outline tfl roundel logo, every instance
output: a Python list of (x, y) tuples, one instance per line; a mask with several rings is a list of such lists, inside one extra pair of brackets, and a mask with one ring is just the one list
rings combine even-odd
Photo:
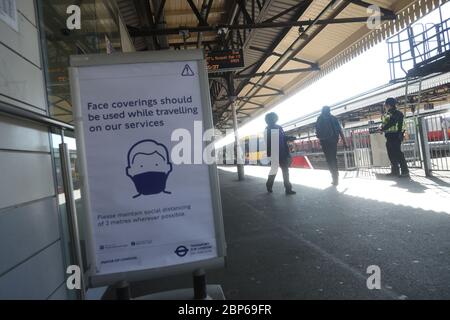
[(174, 251), (176, 255), (178, 255), (180, 257), (185, 257), (189, 250), (184, 246), (180, 246), (178, 247), (177, 247), (175, 251)]

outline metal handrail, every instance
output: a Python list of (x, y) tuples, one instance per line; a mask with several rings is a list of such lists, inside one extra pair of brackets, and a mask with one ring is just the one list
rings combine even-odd
[(418, 67), (429, 61), (438, 59), (450, 50), (450, 29), (449, 25), (450, 18), (443, 20), (442, 19), (438, 22), (430, 26), (419, 24), (414, 25), (422, 27), (418, 34), (414, 34), (414, 26), (410, 26), (386, 40), (388, 46), (389, 54), (388, 63), (390, 64), (391, 82), (399, 79), (397, 71), (403, 72), (405, 76), (413, 69)]
[[(398, 55), (395, 56), (388, 59), (388, 62), (392, 63), (399, 62), (404, 62), (412, 60), (415, 60), (416, 58), (428, 55), (432, 52), (439, 49), (439, 47), (437, 47), (418, 55), (418, 56), (413, 57), (412, 55), (410, 59), (401, 59), (401, 57), (411, 52), (411, 49), (407, 49), (404, 51), (400, 51)], [(420, 45), (424, 45), (429, 43), (431, 39), (436, 38), (440, 35), (450, 31), (450, 27), (446, 27), (448, 28), (443, 29), (438, 33), (436, 33), (428, 38), (424, 40), (414, 41), (414, 44), (413, 49), (420, 46)], [(401, 43), (407, 41), (409, 42), (411, 40), (407, 39), (402, 39), (404, 40), (400, 40), (397, 42), (389, 42), (387, 43), (392, 44)], [(414, 40), (422, 35), (430, 30), (431, 28), (427, 30), (426, 30), (420, 34), (414, 36)], [(446, 44), (444, 41), (443, 43), (444, 47)], [(446, 21), (445, 24), (447, 24)], [(398, 59), (400, 60), (395, 60)]]
[(6, 114), (6, 115), (24, 118), (44, 125), (66, 130), (70, 131), (74, 131), (74, 126), (69, 124), (47, 116), (28, 110), (15, 106), (10, 105), (0, 101), (0, 113)]

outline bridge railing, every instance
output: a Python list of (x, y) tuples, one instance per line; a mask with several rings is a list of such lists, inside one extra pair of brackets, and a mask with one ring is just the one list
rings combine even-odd
[(404, 80), (410, 75), (414, 75), (413, 71), (441, 58), (450, 51), (450, 19), (443, 19), (440, 11), (439, 20), (435, 23), (429, 23), (427, 24), (417, 23), (412, 26), (409, 26), (400, 32), (386, 40), (388, 47), (390, 72), (391, 82), (396, 82)]

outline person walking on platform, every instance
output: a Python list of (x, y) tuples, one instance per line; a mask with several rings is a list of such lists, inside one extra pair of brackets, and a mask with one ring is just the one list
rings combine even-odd
[(339, 136), (341, 136), (345, 149), (347, 147), (344, 135), (340, 124), (336, 117), (331, 114), (330, 107), (326, 106), (322, 108), (321, 114), (317, 119), (315, 127), (316, 131), (316, 135), (320, 142), (323, 151), (325, 155), (326, 161), (332, 176), (332, 184), (337, 186), (339, 182), (339, 174), (337, 160), (337, 145), (339, 140)]
[[(271, 194), (275, 178), (279, 167), (280, 167), (282, 171), (285, 190), (286, 195), (292, 195), (297, 193), (292, 190), (292, 186), (289, 180), (289, 167), (291, 160), (289, 149), (287, 142), (288, 138), (285, 134), (281, 126), (277, 125), (278, 117), (276, 113), (271, 112), (264, 117), (267, 125), (265, 133), (266, 139), (266, 149), (267, 155), (271, 160), (271, 167), (266, 185), (267, 191)], [(278, 146), (273, 145), (278, 148), (278, 156), (272, 152), (272, 135), (275, 137), (278, 136)], [(273, 152), (276, 152), (274, 148)]]
[(404, 177), (409, 177), (409, 170), (403, 153), (401, 150), (401, 145), (404, 135), (404, 117), (403, 113), (396, 109), (396, 105), (397, 103), (395, 98), (387, 98), (385, 102), (385, 109), (388, 109), (382, 117), (382, 126), (380, 131), (385, 133), (386, 141), (386, 146), (389, 159), (391, 163), (391, 171), (387, 176)]

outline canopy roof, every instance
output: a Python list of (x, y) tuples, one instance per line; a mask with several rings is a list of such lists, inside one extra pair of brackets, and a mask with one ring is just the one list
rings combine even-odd
[[(245, 67), (237, 71), (210, 74), (210, 86), (215, 126), (220, 129), (232, 128), (232, 102), (236, 105), (238, 122), (243, 123), (261, 114), (296, 92), (423, 16), (447, 1), (429, 0), (332, 1), (328, 0), (235, 0), (231, 1), (217, 0), (136, 0), (132, 1), (118, 0), (118, 5), (137, 50), (181, 49), (204, 48), (206, 52), (227, 49), (243, 49)], [(371, 30), (367, 22), (371, 12), (367, 10), (370, 5), (379, 6), (381, 15), (381, 26)]]

